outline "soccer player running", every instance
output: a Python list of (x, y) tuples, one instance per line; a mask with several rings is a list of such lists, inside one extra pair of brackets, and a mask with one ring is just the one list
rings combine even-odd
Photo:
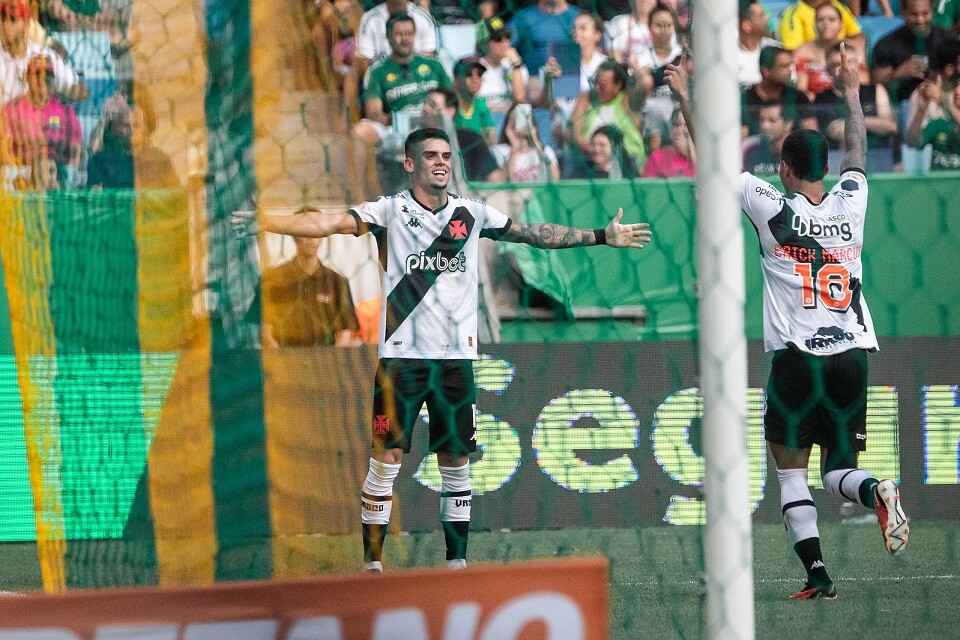
[(866, 448), (867, 352), (879, 349), (871, 317), (862, 293), (861, 255), (868, 190), (865, 174), (866, 132), (858, 91), (858, 71), (842, 44), (840, 80), (847, 108), (843, 154), (838, 185), (826, 193), (822, 182), (827, 170), (828, 140), (812, 129), (794, 131), (784, 140), (779, 174), (787, 195), (747, 172), (741, 175), (743, 209), (757, 230), (761, 248), (761, 265), (765, 283), (763, 300), (765, 349), (773, 352), (772, 367), (766, 391), (765, 436), (777, 467), (783, 516), (795, 550), (807, 572), (806, 584), (792, 599), (836, 598), (837, 592), (823, 562), (815, 506), (808, 487), (807, 470), (812, 444), (821, 446), (821, 474), (827, 492), (875, 510), (888, 553), (902, 553), (908, 541), (908, 522), (901, 508), (897, 484), (892, 480), (878, 480), (857, 465), (859, 452)]
[[(439, 129), (427, 128), (414, 131), (406, 138), (404, 166), (413, 181), (410, 189), (336, 213), (310, 211), (298, 216), (264, 216), (263, 230), (302, 237), (323, 237), (335, 234), (375, 234), (381, 258), (382, 296), (378, 367), (373, 394), (372, 455), (361, 495), (361, 517), (366, 571), (382, 572), (382, 546), (391, 514), (393, 485), (399, 472), (403, 453), (409, 453), (413, 429), (424, 402), (429, 410), (429, 448), (436, 453), (441, 480), (440, 518), (445, 536), (448, 567), (465, 568), (472, 493), (467, 455), (476, 450), (474, 361), (478, 358), (477, 326), (479, 238), (484, 237), (549, 249), (597, 245), (640, 248), (652, 238), (648, 223), (622, 224), (622, 207), (603, 230), (576, 229), (549, 223), (531, 224), (513, 220), (487, 204), (447, 192), (453, 166), (449, 137)], [(233, 224), (240, 231), (256, 233), (256, 212), (235, 212)]]

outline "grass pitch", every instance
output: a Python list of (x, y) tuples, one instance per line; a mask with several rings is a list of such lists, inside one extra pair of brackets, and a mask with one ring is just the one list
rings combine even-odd
[[(910, 546), (902, 556), (890, 557), (883, 547), (877, 525), (820, 524), (826, 564), (838, 587), (838, 600), (792, 602), (786, 598), (801, 588), (804, 574), (781, 525), (755, 525), (754, 530), (755, 621), (758, 638), (795, 639), (887, 635), (894, 629), (897, 636), (914, 640), (960, 638), (960, 522), (912, 522)], [(508, 562), (532, 558), (603, 554), (610, 562), (611, 639), (657, 638), (705, 638), (702, 539), (701, 528), (660, 526), (631, 529), (569, 529), (558, 531), (472, 532), (468, 556), (471, 562)], [(285, 545), (289, 552), (284, 572), (290, 575), (353, 572), (361, 565), (359, 537), (308, 536)], [(443, 566), (443, 539), (439, 533), (391, 535), (387, 540), (386, 559), (390, 571), (404, 567)], [(38, 589), (41, 583), (34, 545), (0, 544), (0, 590)]]

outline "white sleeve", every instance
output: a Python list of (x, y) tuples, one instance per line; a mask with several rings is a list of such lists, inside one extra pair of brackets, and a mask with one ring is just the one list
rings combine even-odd
[(548, 145), (543, 148), (544, 152), (544, 156), (549, 164), (558, 164), (558, 159), (555, 151)]
[(508, 216), (492, 206), (487, 205), (483, 207), (484, 217), (481, 223), (481, 237), (487, 237), (495, 239), (499, 239), (509, 228), (512, 221)]
[(367, 202), (349, 209), (349, 213), (358, 219), (358, 225), (361, 234), (370, 231), (374, 231), (369, 227), (377, 227), (386, 228), (391, 208), (392, 199), (381, 197), (375, 201)]
[(626, 39), (626, 30), (624, 26), (627, 20), (623, 20), (621, 16), (616, 16), (606, 23), (606, 39), (609, 44), (609, 48), (615, 50), (621, 49), (625, 47)]
[(784, 197), (782, 193), (769, 183), (747, 172), (742, 172), (741, 177), (741, 188), (742, 208), (755, 227), (760, 228), (770, 219), (778, 214), (783, 208)]
[(847, 169), (840, 177), (836, 185), (829, 192), (843, 198), (845, 204), (851, 211), (854, 216), (854, 220), (857, 224), (863, 221), (866, 213), (868, 194), (868, 188), (866, 176), (860, 169)]
[(432, 17), (426, 12), (421, 9), (412, 13), (416, 27), (416, 35), (415, 39), (416, 47), (416, 52), (420, 54), (437, 52), (437, 29)]
[[(369, 60), (373, 60), (376, 54), (376, 48), (377, 34), (373, 32), (376, 31), (371, 25), (377, 21), (371, 19), (373, 16), (363, 15), (356, 37), (355, 48), (355, 54)], [(385, 34), (381, 34), (381, 39), (385, 38)]]
[(79, 78), (75, 71), (55, 52), (51, 50), (46, 50), (45, 54), (52, 59), (54, 67), (54, 73), (56, 88), (60, 91), (64, 91), (69, 89), (79, 83)]

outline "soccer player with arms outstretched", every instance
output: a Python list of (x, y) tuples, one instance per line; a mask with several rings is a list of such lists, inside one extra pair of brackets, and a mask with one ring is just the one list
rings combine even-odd
[(784, 141), (779, 172), (786, 194), (748, 173), (741, 174), (742, 207), (756, 229), (760, 243), (764, 287), (763, 304), (765, 349), (774, 353), (766, 392), (765, 437), (777, 467), (783, 516), (795, 550), (807, 572), (806, 584), (792, 599), (836, 598), (837, 592), (823, 562), (815, 506), (808, 487), (807, 470), (812, 444), (820, 445), (822, 479), (827, 492), (876, 510), (885, 546), (891, 555), (904, 551), (908, 540), (909, 524), (900, 505), (898, 487), (893, 480), (878, 480), (857, 465), (859, 452), (866, 448), (866, 420), (868, 381), (867, 353), (879, 349), (871, 317), (862, 293), (861, 256), (868, 190), (864, 169), (866, 157), (866, 131), (859, 96), (858, 71), (841, 44), (841, 68), (839, 78), (847, 107), (843, 156), (838, 184), (827, 193), (822, 182), (827, 170), (828, 140), (813, 130), (795, 130)]
[[(487, 204), (447, 192), (452, 170), (452, 154), (448, 136), (436, 128), (414, 130), (406, 139), (404, 166), (412, 181), (411, 189), (333, 214), (310, 210), (295, 216), (265, 216), (263, 230), (302, 237), (373, 233), (378, 243), (381, 263), (382, 296), (378, 367), (374, 388), (372, 430), (372, 455), (360, 498), (366, 571), (382, 572), (382, 547), (392, 508), (393, 483), (399, 472), (403, 453), (409, 453), (413, 429), (424, 402), (429, 412), (429, 447), (436, 454), (442, 482), (440, 516), (445, 536), (448, 567), (465, 568), (472, 493), (467, 455), (476, 450), (474, 362), (478, 356), (477, 326), (479, 238), (484, 237), (543, 248), (562, 248), (597, 245), (640, 248), (652, 237), (647, 223), (622, 224), (622, 208), (604, 229), (588, 230), (547, 223), (531, 224), (513, 220)], [(256, 212), (235, 212), (233, 222), (238, 231), (257, 232)]]

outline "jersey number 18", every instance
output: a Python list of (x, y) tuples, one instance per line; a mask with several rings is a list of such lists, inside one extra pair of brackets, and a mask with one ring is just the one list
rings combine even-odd
[(802, 300), (804, 308), (817, 308), (819, 299), (826, 308), (832, 311), (845, 312), (850, 306), (853, 297), (850, 285), (850, 276), (848, 271), (842, 264), (824, 264), (815, 274), (811, 263), (796, 263), (794, 273), (800, 276), (802, 285)]

